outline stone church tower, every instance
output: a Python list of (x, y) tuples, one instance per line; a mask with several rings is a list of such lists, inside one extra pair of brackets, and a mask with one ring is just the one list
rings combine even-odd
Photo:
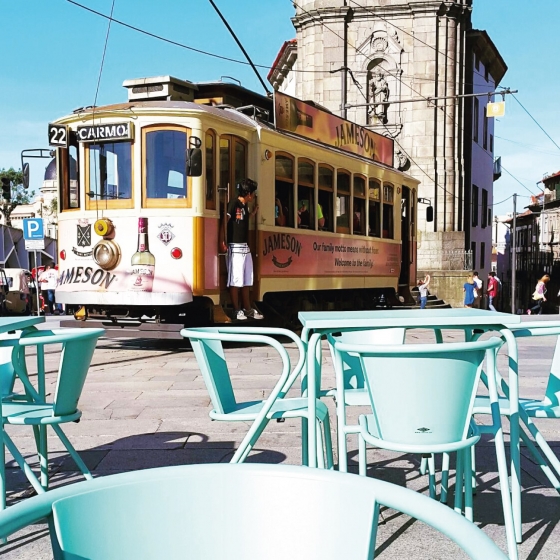
[[(425, 206), (419, 205), (418, 215), (419, 269), (423, 269), (422, 258), (433, 268), (434, 260), (454, 251), (471, 250), (471, 227), (477, 225), (471, 218), (470, 167), (476, 150), (471, 147), (473, 124), (473, 98), (455, 97), (460, 94), (472, 93), (475, 73), (486, 70), (484, 91), (492, 91), (506, 72), (505, 64), (485, 32), (478, 32), (477, 38), (470, 40), (472, 0), (298, 0), (294, 2), (296, 13), (292, 20), (296, 31), (296, 40), (285, 44), (277, 60), (283, 69), (270, 72), (269, 79), (277, 89), (284, 90), (288, 81), (295, 97), (319, 103), (334, 113), (393, 138), (395, 142), (395, 165), (421, 181), (418, 197), (430, 200), (434, 210), (434, 222), (425, 221)], [(491, 200), (493, 175), (493, 123), (484, 122), (485, 134), (492, 136), (491, 147), (484, 155), (486, 200)], [(491, 226), (486, 233), (487, 243), (478, 241), (490, 262)], [(470, 266), (483, 270), (484, 255)], [(478, 67), (480, 59), (485, 63), (480, 71)], [(482, 111), (475, 118), (486, 119)], [(487, 75), (489, 67), (494, 77)]]

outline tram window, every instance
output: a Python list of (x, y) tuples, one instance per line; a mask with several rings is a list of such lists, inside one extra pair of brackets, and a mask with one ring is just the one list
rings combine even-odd
[(150, 199), (165, 199), (170, 200), (187, 198), (187, 179), (185, 171), (185, 155), (187, 147), (187, 133), (179, 130), (157, 130), (146, 133), (146, 196)]
[(225, 188), (229, 187), (229, 198), (236, 197), (236, 186), (242, 179), (247, 178), (247, 151), (246, 144), (242, 140), (230, 135), (224, 135), (220, 137), (219, 151), (220, 172), (220, 187)]
[(350, 211), (350, 173), (343, 171), (338, 171), (337, 176), (336, 212), (336, 231), (339, 233), (350, 233), (350, 223), (349, 219)]
[(235, 140), (235, 183), (236, 185), (242, 181), (243, 179), (247, 178), (246, 161), (247, 161), (246, 148), (245, 144)]
[(394, 186), (385, 184), (383, 188), (383, 238), (394, 239), (394, 219), (393, 215), (394, 207)]
[(122, 200), (131, 201), (132, 197), (132, 175), (131, 142), (117, 142), (113, 143), (93, 144), (88, 146), (88, 157), (89, 171), (88, 176), (89, 182), (87, 190), (93, 207), (100, 201), (108, 201), (105, 203), (117, 203)]
[(206, 208), (214, 210), (216, 209), (216, 167), (215, 156), (216, 150), (215, 143), (215, 134), (211, 131), (207, 131), (205, 138), (205, 172), (206, 190), (205, 194), (206, 204)]
[(323, 217), (322, 225), (320, 218), (318, 221), (319, 229), (325, 231), (333, 231), (333, 208), (334, 174), (333, 169), (320, 164), (319, 169), (318, 184), (319, 182), (318, 201), (318, 206), (320, 206)]
[(381, 237), (381, 187), (380, 183), (372, 179), (369, 180), (368, 197), (368, 208), (369, 212), (368, 223), (368, 236)]
[(220, 138), (220, 185), (222, 188), (226, 188), (231, 184), (230, 177), (230, 138)]
[(293, 184), (294, 180), (294, 160), (290, 157), (276, 153), (275, 162), (275, 225), (289, 227), (294, 227), (293, 198), (294, 188)]
[(298, 165), (298, 221), (298, 228), (315, 229), (315, 196), (314, 181), (315, 169), (314, 164), (304, 160), (299, 160)]
[(364, 177), (358, 176), (354, 176), (353, 223), (353, 234), (365, 235), (366, 215), (366, 202), (365, 198), (366, 192), (366, 181)]
[(60, 193), (59, 195), (61, 212), (62, 211), (80, 208), (79, 171), (79, 149), (76, 134), (70, 131), (70, 140), (68, 148), (57, 148), (57, 176), (61, 177), (60, 184)]

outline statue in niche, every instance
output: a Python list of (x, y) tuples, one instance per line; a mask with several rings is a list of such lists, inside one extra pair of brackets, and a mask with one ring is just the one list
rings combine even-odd
[(371, 97), (370, 99), (372, 104), (369, 109), (370, 115), (375, 115), (383, 124), (387, 123), (387, 111), (388, 107), (387, 103), (390, 93), (389, 87), (383, 72), (378, 71), (372, 74), (370, 83), (371, 93)]

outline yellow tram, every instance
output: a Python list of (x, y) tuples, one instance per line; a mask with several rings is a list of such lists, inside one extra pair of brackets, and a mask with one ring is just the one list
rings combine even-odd
[(231, 83), (192, 83), (167, 76), (124, 81), (130, 95), (127, 103), (79, 109), (49, 125), (49, 143), (56, 147), (59, 190), (59, 283), (55, 297), (82, 318), (88, 317), (193, 324), (227, 321), (229, 300), (226, 287), (225, 257), (219, 254), (219, 233), (228, 199), (236, 195), (235, 186), (243, 177), (257, 181), (259, 210), (251, 226), (250, 245), (254, 254), (255, 278), (252, 295), (266, 315), (292, 322), (299, 309), (372, 308), (381, 300), (396, 303), (410, 297), (409, 285), (415, 282), (417, 181), (393, 168), (393, 141), (335, 116), (317, 106), (277, 93), (273, 100)]

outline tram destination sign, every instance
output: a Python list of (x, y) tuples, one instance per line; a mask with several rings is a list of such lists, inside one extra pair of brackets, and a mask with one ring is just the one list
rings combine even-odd
[(340, 118), (317, 107), (276, 91), (274, 95), (275, 123), (277, 129), (287, 131), (365, 157), (392, 167), (394, 166), (394, 145), (393, 140), (350, 121)]
[(133, 139), (133, 128), (130, 122), (125, 122), (123, 123), (113, 123), (93, 125), (79, 126), (77, 128), (77, 135), (78, 141), (83, 143), (105, 141), (103, 140), (118, 141), (130, 140)]

